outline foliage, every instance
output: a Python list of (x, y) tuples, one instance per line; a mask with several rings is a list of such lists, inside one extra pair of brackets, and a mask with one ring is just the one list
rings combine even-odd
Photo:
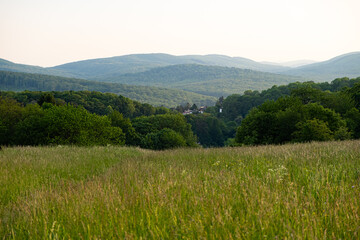
[(64, 105), (69, 104), (83, 107), (90, 112), (100, 115), (106, 115), (113, 111), (121, 112), (126, 117), (131, 118), (141, 116), (147, 116), (159, 113), (167, 113), (171, 111), (163, 107), (154, 107), (148, 104), (137, 102), (123, 96), (110, 93), (104, 93), (92, 91), (75, 91), (53, 92), (39, 92), (25, 91), (23, 92), (0, 92), (1, 95), (15, 99), (25, 105), (31, 103), (38, 102), (41, 106), (44, 101), (50, 103), (58, 105)]
[(43, 93), (37, 103), (41, 106), (44, 104), (42, 103), (49, 103), (55, 105), (56, 103), (56, 101), (53, 94), (49, 93), (44, 93), (44, 95)]
[(171, 149), (173, 148), (184, 147), (186, 146), (186, 142), (182, 135), (179, 133), (174, 131), (174, 130), (168, 128), (164, 128), (160, 130), (155, 132), (151, 132), (147, 134), (146, 134), (145, 138), (142, 139), (142, 141), (141, 145), (145, 148), (157, 150)]
[(353, 108), (347, 112), (344, 116), (345, 120), (346, 120), (347, 126), (350, 130), (354, 138), (356, 139), (360, 138), (360, 112), (357, 108)]
[(8, 144), (11, 142), (11, 138), (14, 134), (15, 130), (15, 124), (21, 119), (22, 111), (22, 106), (16, 101), (12, 99), (8, 98), (4, 98), (0, 96), (0, 145), (3, 145)]
[(111, 121), (111, 125), (115, 127), (119, 127), (125, 133), (126, 139), (125, 143), (128, 145), (136, 145), (138, 140), (138, 136), (133, 127), (131, 122), (129, 118), (124, 118), (122, 114), (119, 112), (115, 110), (116, 111), (113, 110), (108, 116)]
[[(159, 147), (155, 144), (151, 143), (151, 140), (153, 143), (153, 139), (160, 138), (161, 134), (173, 135), (174, 140), (179, 138), (172, 133), (167, 130), (164, 132), (158, 133), (164, 129), (170, 129), (177, 133), (184, 139), (186, 146), (196, 146), (196, 138), (191, 130), (191, 125), (186, 122), (185, 117), (181, 114), (161, 114), (163, 115), (145, 116), (133, 119), (133, 126), (141, 139), (141, 146), (146, 148), (149, 147), (156, 146), (155, 149), (163, 149), (163, 146)], [(174, 142), (182, 142), (177, 140)]]
[(6, 98), (0, 98), (0, 123), (1, 145), (36, 145), (59, 144), (92, 145), (103, 145), (110, 144), (123, 145), (125, 140), (125, 135), (120, 127), (111, 126), (111, 120), (106, 116), (100, 116), (90, 113), (83, 108), (77, 107), (70, 105), (57, 106), (44, 102), (41, 107), (36, 104), (28, 104), (25, 108), (14, 100)]
[(220, 147), (224, 146), (225, 136), (227, 135), (226, 128), (225, 124), (220, 120), (208, 114), (192, 114), (185, 117), (187, 121), (192, 126), (192, 130), (197, 137), (200, 144), (204, 147)]
[(329, 108), (325, 108), (321, 105), (317, 103), (311, 103), (305, 104), (299, 97), (284, 97), (274, 101), (269, 101), (250, 111), (238, 129), (236, 136), (237, 143), (248, 144), (276, 144), (294, 141), (307, 141), (316, 140), (321, 141), (333, 139), (333, 134), (341, 129), (343, 132), (346, 125), (340, 114)]
[[(341, 78), (333, 80), (331, 83), (326, 82), (322, 83), (307, 82), (301, 83), (297, 82), (282, 86), (274, 86), (261, 92), (248, 90), (241, 95), (239, 94), (234, 94), (229, 96), (223, 100), (221, 105), (223, 109), (222, 114), (217, 114), (219, 111), (220, 105), (216, 105), (217, 110), (214, 110), (212, 114), (216, 113), (216, 115), (229, 121), (233, 121), (238, 117), (244, 118), (252, 108), (260, 105), (269, 100), (276, 100), (281, 97), (291, 95), (295, 97), (299, 97), (304, 103), (317, 102), (324, 106), (324, 107), (333, 109), (337, 112), (342, 114), (354, 107), (355, 101), (354, 97), (357, 91), (354, 87), (356, 83), (360, 83), (360, 77), (355, 79)], [(353, 94), (350, 94), (349, 90), (346, 88), (353, 89)], [(208, 112), (212, 111), (211, 107), (207, 111)]]
[(105, 116), (100, 116), (88, 113), (84, 108), (76, 108), (70, 105), (65, 106), (53, 107), (45, 110), (44, 120), (46, 125), (46, 132), (49, 139), (48, 142), (58, 144), (68, 144), (91, 145), (95, 145), (118, 144), (123, 145), (125, 141), (125, 136), (121, 129), (121, 128), (111, 126), (111, 121)]
[(328, 141), (332, 139), (333, 138), (332, 133), (327, 124), (327, 123), (321, 120), (315, 118), (310, 120), (306, 120), (305, 122), (299, 122), (296, 126), (298, 130), (293, 133), (294, 137), (295, 137), (294, 141), (300, 142), (317, 141)]

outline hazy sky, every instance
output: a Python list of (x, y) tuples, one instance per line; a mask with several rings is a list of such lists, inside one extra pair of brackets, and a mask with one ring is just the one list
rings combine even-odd
[(355, 0), (0, 0), (0, 57), (14, 62), (42, 66), (52, 66), (68, 62), (93, 58), (109, 57), (135, 53), (167, 53), (175, 55), (200, 54), (220, 54), (250, 58), (257, 61), (271, 61), (278, 62), (302, 59), (325, 60), (341, 54), (360, 50), (360, 0)]

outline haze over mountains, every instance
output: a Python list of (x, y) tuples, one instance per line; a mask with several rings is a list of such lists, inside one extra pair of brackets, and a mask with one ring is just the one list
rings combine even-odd
[(259, 63), (249, 59), (237, 57), (230, 57), (222, 55), (197, 55), (175, 56), (167, 54), (134, 54), (132, 55), (128, 55), (117, 57), (97, 59), (87, 60), (65, 64), (53, 67), (52, 69), (63, 71), (76, 75), (79, 77), (88, 78), (105, 79), (112, 76), (121, 74), (142, 72), (156, 67), (160, 67), (172, 65), (195, 64), (213, 66), (234, 67), (269, 72), (276, 72), (288, 70), (289, 68), (285, 67)]
[(360, 52), (354, 52), (352, 53), (344, 54), (326, 61), (311, 64), (302, 66), (281, 72), (281, 73), (296, 76), (309, 77), (315, 80), (326, 81), (337, 78), (342, 77), (347, 77), (352, 78), (360, 76)]
[(233, 67), (237, 68), (248, 69), (265, 72), (285, 74), (311, 77), (321, 80), (330, 76), (332, 78), (341, 77), (345, 74), (360, 74), (360, 52), (354, 52), (335, 57), (327, 61), (314, 63), (309, 60), (302, 60), (283, 63), (262, 63), (254, 61), (250, 59), (238, 57), (232, 57), (221, 55), (195, 55), (175, 56), (167, 54), (158, 53), (150, 54), (134, 54), (115, 57), (94, 59), (72, 62), (52, 67), (46, 68), (21, 64), (16, 64), (0, 58), (0, 70), (25, 72), (55, 75), (88, 79), (104, 79), (128, 73), (136, 73), (146, 71), (156, 67), (162, 67), (172, 65), (193, 64), (213, 66)]
[[(48, 68), (14, 63), (0, 58), (0, 70), (7, 71), (42, 74), (104, 82), (120, 83), (130, 85), (149, 86), (184, 90), (208, 96), (225, 96), (236, 93), (240, 94), (249, 89), (254, 90), (262, 90), (275, 85), (280, 85), (298, 81), (331, 81), (336, 78), (345, 77), (353, 78), (360, 76), (360, 52), (354, 52), (339, 56), (323, 62), (312, 63), (308, 61), (297, 61), (284, 63), (285, 66), (279, 64), (259, 62), (244, 58), (219, 55), (197, 55), (175, 56), (167, 54), (136, 54), (107, 58), (93, 59), (69, 63)], [(75, 80), (74, 85), (79, 84)]]

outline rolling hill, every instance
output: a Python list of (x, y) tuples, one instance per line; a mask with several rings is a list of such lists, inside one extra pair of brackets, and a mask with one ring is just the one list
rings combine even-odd
[(336, 57), (327, 61), (310, 64), (297, 67), (286, 67), (275, 64), (268, 64), (256, 62), (249, 59), (237, 57), (230, 57), (222, 55), (195, 55), (175, 56), (167, 54), (136, 54), (107, 58), (93, 59), (69, 63), (49, 68), (40, 67), (13, 63), (0, 58), (0, 70), (42, 74), (84, 79), (102, 82), (113, 82), (133, 85), (152, 86), (179, 89), (211, 96), (225, 96), (235, 93), (241, 93), (246, 90), (262, 90), (275, 85), (286, 84), (291, 82), (312, 80), (317, 81), (330, 81), (336, 78), (347, 77), (351, 78), (360, 76), (360, 52), (355, 52)]
[(63, 91), (70, 90), (79, 91), (84, 90), (104, 92), (108, 92), (122, 95), (131, 99), (157, 106), (175, 107), (180, 104), (188, 103), (195, 103), (199, 105), (212, 105), (216, 102), (217, 98), (180, 90), (176, 89), (170, 89), (154, 87), (128, 85), (116, 83), (108, 83), (54, 76), (35, 74), (12, 72), (0, 71), (0, 90), (5, 91), (21, 91), (25, 90), (40, 91)]
[(315, 63), (284, 71), (280, 71), (279, 73), (289, 75), (306, 77), (311, 78), (316, 80), (327, 81), (337, 78), (343, 77), (347, 77), (352, 78), (360, 76), (360, 52), (354, 52), (335, 57), (327, 61)]
[(262, 72), (246, 69), (234, 68), (215, 66), (210, 66), (191, 64), (184, 65), (173, 65), (164, 67), (154, 68), (144, 72), (120, 75), (105, 80), (107, 81), (138, 85), (174, 88), (217, 97), (230, 95), (236, 93), (242, 93), (247, 90), (263, 90), (275, 85), (287, 84), (291, 82), (302, 81), (308, 80), (303, 78)]
[(246, 58), (234, 57), (230, 57), (222, 55), (195, 55), (175, 56), (167, 54), (134, 54), (130, 55), (107, 58), (93, 59), (69, 63), (57, 66), (49, 69), (66, 72), (75, 76), (88, 79), (94, 79), (101, 80), (128, 73), (136, 73), (146, 71), (158, 67), (183, 64), (194, 64), (205, 65), (220, 66), (233, 67), (257, 70), (259, 71), (274, 72), (283, 71), (290, 68), (285, 67), (259, 63)]

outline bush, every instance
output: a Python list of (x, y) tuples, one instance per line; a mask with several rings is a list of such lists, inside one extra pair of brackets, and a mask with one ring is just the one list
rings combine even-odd
[(184, 138), (178, 133), (171, 129), (165, 128), (157, 132), (147, 134), (142, 143), (143, 147), (156, 150), (161, 150), (175, 148), (181, 147), (185, 147), (186, 146), (186, 142)]

